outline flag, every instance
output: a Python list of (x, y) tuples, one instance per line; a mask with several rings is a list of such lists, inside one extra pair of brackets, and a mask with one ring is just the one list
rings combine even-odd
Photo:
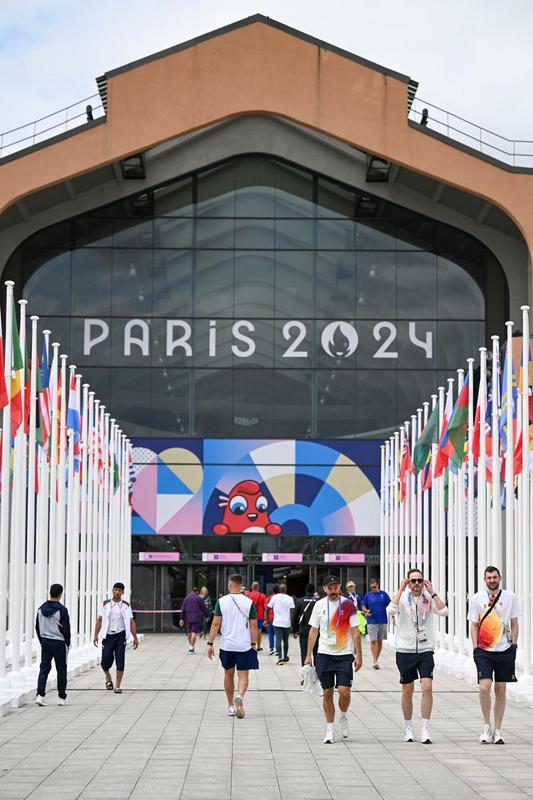
[(468, 410), (470, 391), (468, 373), (465, 381), (456, 401), (448, 427), (448, 432), (447, 453), (452, 462), (460, 468), (465, 458), (465, 444), (467, 436), (468, 420)]
[(81, 431), (80, 414), (80, 406), (77, 382), (73, 371), (71, 375), (68, 400), (67, 419), (66, 424), (68, 429), (72, 430), (74, 434), (74, 472), (78, 473), (80, 465), (80, 435)]
[(37, 372), (38, 384), (37, 389), (39, 402), (40, 420), (39, 426), (40, 434), (39, 440), (44, 450), (47, 448), (51, 430), (50, 381), (50, 372), (48, 362), (48, 356), (46, 340), (43, 336), (43, 345), (40, 370)]
[(446, 447), (448, 439), (448, 424), (451, 418), (453, 409), (452, 396), (452, 386), (450, 383), (448, 390), (439, 440), (436, 458), (434, 476), (436, 478), (440, 476), (448, 465), (449, 457), (448, 453), (446, 451)]
[(432, 411), (430, 416), (420, 436), (415, 445), (413, 456), (413, 463), (417, 474), (425, 465), (431, 452), (432, 444), (437, 443), (438, 439), (439, 402)]
[(4, 355), (4, 348), (2, 327), (1, 316), (0, 317), (0, 410), (9, 404), (9, 397), (5, 378)]
[[(128, 447), (128, 501), (130, 506), (132, 506), (133, 490), (134, 484), (136, 480), (136, 472), (133, 463), (131, 448)], [(386, 503), (387, 492), (382, 492)]]
[[(506, 352), (502, 381), (501, 401), (500, 424), (500, 434), (504, 451), (507, 452), (507, 438), (508, 434), (507, 427), (507, 408), (510, 403), (512, 410), (513, 428), (516, 428), (518, 394), (516, 376), (513, 369), (512, 362), (512, 355), (509, 355), (508, 348)], [(507, 386), (509, 371), (511, 371), (511, 380), (512, 384), (511, 397), (507, 396)], [(513, 430), (513, 442), (516, 437), (516, 430)]]
[(406, 481), (406, 476), (413, 471), (413, 467), (411, 459), (409, 443), (407, 437), (404, 437), (400, 466), (400, 500), (402, 503), (405, 499), (407, 490)]
[(24, 363), (19, 340), (15, 306), (13, 306), (13, 320), (12, 327), (13, 331), (12, 348), (12, 359), (11, 388), (10, 394), (11, 398), (11, 436), (15, 436), (22, 422), (23, 414), (23, 402), (21, 380)]

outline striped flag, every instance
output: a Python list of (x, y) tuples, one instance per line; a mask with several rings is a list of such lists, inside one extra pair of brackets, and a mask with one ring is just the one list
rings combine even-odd
[(15, 436), (23, 420), (22, 374), (24, 367), (24, 363), (20, 346), (15, 306), (13, 306), (12, 361), (11, 386), (10, 392), (11, 400), (11, 436)]
[(43, 345), (40, 369), (37, 374), (38, 381), (40, 380), (41, 389), (38, 393), (40, 416), (40, 425), (42, 445), (43, 449), (47, 449), (51, 430), (50, 384), (50, 373), (48, 361), (48, 352), (45, 338), (43, 336)]
[(434, 477), (436, 478), (440, 476), (448, 465), (449, 459), (449, 455), (446, 448), (448, 440), (448, 425), (451, 418), (453, 409), (452, 396), (452, 385), (449, 384), (440, 435), (435, 464)]
[(68, 400), (67, 417), (66, 424), (68, 429), (71, 429), (74, 433), (74, 472), (78, 473), (80, 466), (80, 442), (81, 428), (80, 405), (77, 382), (73, 371), (71, 375)]

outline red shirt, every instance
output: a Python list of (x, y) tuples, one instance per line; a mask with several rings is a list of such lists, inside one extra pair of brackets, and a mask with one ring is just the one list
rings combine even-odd
[(258, 591), (249, 591), (251, 592), (246, 592), (246, 596), (251, 599), (256, 608), (257, 612), (257, 620), (264, 620), (265, 616), (265, 611), (267, 600), (266, 595)]

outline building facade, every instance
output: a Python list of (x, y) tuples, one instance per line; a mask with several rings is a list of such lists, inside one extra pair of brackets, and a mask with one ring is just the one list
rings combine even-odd
[[(8, 277), (71, 354), (84, 377), (134, 441), (132, 597), (144, 630), (174, 630), (181, 598), (192, 585), (207, 584), (212, 597), (223, 590), (229, 572), (238, 570), (267, 589), (283, 578), (295, 594), (334, 568), (365, 587), (369, 576), (378, 573), (380, 446), (383, 439), (495, 333), (529, 296), (530, 270), (526, 208), (512, 205), (533, 181), (528, 168), (510, 168), (407, 118), (416, 83), (258, 16), (120, 69), (98, 79), (106, 114), (71, 132), (1, 159), (0, 251)], [(270, 77), (230, 80), (243, 64), (265, 67), (274, 58)], [(352, 86), (353, 108), (341, 116), (337, 107)], [(278, 62), (283, 62), (287, 79), (282, 87)], [(457, 161), (469, 170), (456, 177)]]

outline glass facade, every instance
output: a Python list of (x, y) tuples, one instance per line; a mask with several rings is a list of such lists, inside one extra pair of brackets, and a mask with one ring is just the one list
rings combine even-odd
[(350, 437), (379, 438), (414, 410), (452, 370), (485, 343), (487, 324), (492, 332), (502, 330), (507, 314), (507, 288), (502, 269), (490, 251), (472, 236), (373, 196), (267, 157), (245, 157), (202, 171), (33, 234), (14, 254), (7, 270), (41, 317), (41, 328), (50, 327), (97, 394), (132, 437)]

